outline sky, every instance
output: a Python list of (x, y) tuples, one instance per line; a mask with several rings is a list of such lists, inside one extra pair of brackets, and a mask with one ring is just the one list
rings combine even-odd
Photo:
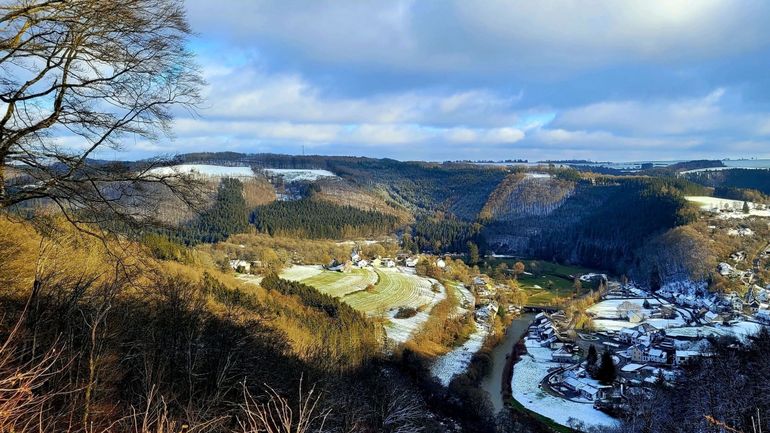
[(186, 0), (190, 23), (197, 35), (189, 42), (206, 79), (205, 100), (196, 113), (178, 112), (173, 126), (174, 140), (132, 143), (125, 152), (134, 157), (203, 151), (265, 152), (382, 157), (404, 160), (511, 159), (588, 159), (598, 161), (670, 160), (707, 158), (770, 157), (770, 2), (763, 0), (627, 0), (524, 0), (395, 0), (379, 1), (357, 0)]

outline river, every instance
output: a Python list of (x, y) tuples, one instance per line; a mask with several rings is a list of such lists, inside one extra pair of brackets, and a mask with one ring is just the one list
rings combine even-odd
[(481, 383), (481, 388), (488, 393), (496, 413), (504, 408), (504, 404), (502, 395), (503, 385), (503, 375), (505, 370), (506, 358), (511, 352), (516, 343), (522, 338), (535, 315), (531, 313), (523, 313), (508, 326), (504, 340), (493, 349), (491, 355), (491, 370), (484, 378)]

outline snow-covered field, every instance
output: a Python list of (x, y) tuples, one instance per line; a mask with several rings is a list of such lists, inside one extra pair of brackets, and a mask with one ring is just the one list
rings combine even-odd
[(667, 335), (673, 337), (690, 337), (692, 338), (714, 336), (732, 336), (744, 341), (749, 337), (759, 332), (761, 325), (757, 323), (751, 322), (741, 321), (728, 326), (721, 325), (693, 327), (682, 327), (668, 330)]
[[(610, 299), (599, 302), (589, 307), (587, 311), (593, 314), (598, 318), (621, 318), (618, 309), (620, 305), (626, 302), (637, 305), (640, 309), (648, 315), (651, 310), (644, 309), (643, 305), (644, 303), (644, 299), (638, 298), (636, 299)], [(653, 298), (648, 298), (649, 306), (654, 306), (661, 305), (661, 302)]]
[(233, 177), (237, 178), (244, 177), (253, 177), (254, 173), (250, 167), (237, 167), (199, 164), (182, 164), (173, 166), (155, 168), (149, 171), (150, 174), (159, 175), (190, 174), (202, 177)]
[[(446, 297), (446, 288), (436, 280), (423, 277), (411, 276), (418, 283), (413, 285), (411, 290), (416, 292), (417, 298), (410, 296), (404, 306), (421, 307), (422, 311), (419, 311), (414, 317), (403, 319), (398, 319), (394, 317), (398, 310), (397, 308), (391, 308), (386, 315), (390, 322), (385, 326), (387, 336), (391, 339), (398, 343), (403, 343), (410, 339), (415, 332), (422, 328), (423, 324), (427, 321), (434, 306)], [(393, 297), (400, 300), (396, 303), (391, 303), (393, 307), (404, 305), (405, 298), (401, 298)], [(440, 288), (440, 293), (434, 293), (430, 288), (434, 284), (439, 284)], [(392, 289), (391, 284), (387, 284), (388, 288), (386, 292), (397, 291), (401, 289)], [(374, 295), (376, 302), (382, 302), (379, 296)]]
[(320, 265), (294, 265), (284, 270), (280, 275), (281, 278), (292, 281), (301, 281), (310, 278), (323, 272), (323, 267)]
[[(643, 309), (644, 299), (640, 298), (638, 299), (608, 299), (600, 302), (590, 307), (587, 311), (595, 315), (593, 322), (594, 327), (598, 331), (619, 331), (625, 328), (633, 328), (643, 323), (647, 323), (659, 329), (666, 329), (685, 325), (685, 321), (677, 311), (676, 317), (672, 319), (650, 318), (652, 309)], [(620, 316), (618, 308), (623, 302), (628, 302), (639, 306), (641, 312), (646, 318), (640, 322), (633, 323)], [(667, 305), (653, 298), (647, 298), (650, 306)]]
[(323, 177), (336, 177), (336, 175), (330, 171), (317, 169), (263, 169), (268, 174), (274, 176), (280, 176), (288, 183), (300, 181), (314, 181)]
[(592, 404), (575, 402), (564, 399), (551, 395), (540, 387), (541, 380), (548, 374), (548, 369), (560, 366), (550, 361), (551, 357), (550, 349), (539, 347), (539, 343), (525, 340), (528, 353), (522, 356), (521, 360), (514, 365), (512, 381), (512, 394), (515, 399), (526, 408), (548, 418), (561, 425), (570, 426), (575, 421), (581, 422), (588, 426), (616, 426), (618, 421), (604, 413), (593, 408)]
[(723, 218), (745, 218), (749, 216), (770, 217), (770, 210), (757, 208), (756, 204), (752, 202), (747, 202), (751, 212), (747, 214), (742, 212), (743, 201), (704, 196), (686, 196), (685, 198), (689, 201), (696, 203), (700, 205), (701, 210), (713, 212), (718, 212), (725, 209), (730, 209), (734, 212), (725, 212), (719, 215)]
[(472, 358), (476, 352), (480, 350), (488, 333), (488, 328), (477, 323), (475, 331), (464, 344), (454, 349), (450, 352), (438, 358), (431, 367), (431, 374), (438, 379), (443, 386), (448, 386), (454, 376), (458, 374), (463, 373), (470, 364)]
[(551, 174), (546, 173), (534, 172), (530, 172), (525, 174), (525, 177), (529, 178), (540, 179), (548, 179), (552, 177)]

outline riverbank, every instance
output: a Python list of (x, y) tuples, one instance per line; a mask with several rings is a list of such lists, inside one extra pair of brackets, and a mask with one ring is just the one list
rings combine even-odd
[[(490, 365), (489, 370), (480, 383), (480, 387), (488, 394), (494, 410), (497, 413), (504, 409), (506, 400), (505, 394), (506, 388), (510, 389), (510, 382), (509, 377), (510, 369), (509, 360), (514, 349), (517, 344), (525, 334), (530, 324), (534, 318), (534, 314), (530, 313), (524, 313), (512, 321), (506, 329), (504, 338), (494, 347), (490, 353)], [(507, 381), (507, 385), (503, 384)]]

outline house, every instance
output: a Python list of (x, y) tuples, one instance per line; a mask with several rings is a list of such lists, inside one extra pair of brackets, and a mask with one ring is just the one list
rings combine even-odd
[(644, 319), (644, 315), (640, 312), (632, 310), (627, 311), (627, 317), (630, 323), (639, 323), (643, 321)]
[(619, 340), (626, 343), (633, 343), (637, 340), (640, 335), (639, 331), (638, 331), (633, 328), (624, 328), (619, 331), (618, 336)]
[(630, 356), (631, 360), (635, 363), (641, 363), (648, 362), (645, 360), (646, 348), (643, 346), (638, 344), (629, 348)]
[(499, 307), (496, 302), (491, 302), (477, 309), (474, 316), (477, 321), (482, 322), (488, 321), (491, 318), (498, 312)]
[(573, 354), (569, 351), (562, 347), (552, 353), (552, 359), (554, 362), (567, 363), (573, 361)]
[(353, 251), (351, 255), (351, 261), (355, 264), (356, 264), (362, 259), (357, 251)]
[(419, 261), (419, 257), (410, 257), (412, 258), (407, 258), (405, 261), (405, 265), (408, 267), (415, 267), (416, 265)]
[(746, 258), (746, 251), (739, 251), (730, 255), (731, 260), (735, 261), (736, 262), (741, 262), (745, 260)]
[(599, 385), (596, 381), (583, 377), (571, 370), (564, 373), (562, 377), (562, 385), (566, 388), (578, 394), (582, 398), (592, 401), (600, 400), (613, 390), (611, 386), (607, 386)]
[(232, 269), (239, 273), (250, 273), (251, 269), (251, 263), (244, 260), (237, 259), (235, 260), (230, 260), (229, 264)]
[(446, 267), (446, 263), (445, 260), (442, 259), (438, 259), (436, 262), (436, 266), (441, 269), (443, 269)]
[(686, 350), (676, 350), (674, 357), (674, 365), (679, 366), (685, 363), (694, 358), (702, 356), (702, 353), (698, 351)]
[(350, 272), (352, 268), (352, 262), (350, 261), (345, 261), (344, 263), (340, 263), (335, 260), (333, 260), (327, 267), (327, 269), (331, 271), (344, 272)]
[(723, 262), (722, 262), (718, 264), (717, 269), (720, 275), (724, 276), (728, 276), (734, 273), (735, 272), (735, 268), (733, 268), (730, 264)]
[(666, 363), (668, 359), (667, 353), (662, 350), (656, 348), (648, 349), (646, 356), (647, 358), (647, 362), (662, 364)]
[(357, 266), (360, 268), (362, 268), (366, 267), (369, 263), (367, 260), (363, 259), (362, 259), (357, 262)]
[(396, 266), (396, 262), (393, 259), (389, 258), (382, 258), (381, 260), (381, 264), (387, 268), (393, 268)]

